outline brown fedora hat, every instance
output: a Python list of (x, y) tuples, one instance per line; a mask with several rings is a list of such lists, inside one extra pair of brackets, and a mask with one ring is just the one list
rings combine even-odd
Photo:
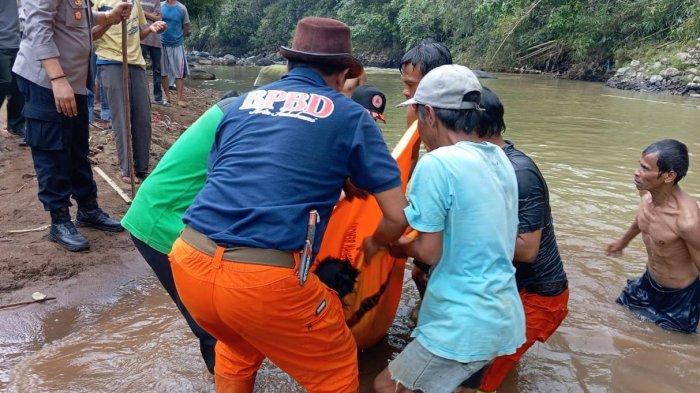
[(335, 19), (315, 17), (305, 17), (298, 22), (292, 44), (292, 48), (281, 46), (280, 55), (289, 60), (304, 62), (347, 66), (349, 70), (346, 78), (354, 78), (360, 76), (363, 70), (362, 64), (352, 54), (351, 34), (350, 29), (346, 24)]

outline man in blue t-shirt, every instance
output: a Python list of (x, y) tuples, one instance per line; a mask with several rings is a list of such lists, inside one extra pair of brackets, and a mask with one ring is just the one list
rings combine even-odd
[[(183, 98), (184, 86), (184, 79), (189, 73), (187, 62), (184, 49), (184, 37), (190, 34), (190, 21), (187, 9), (183, 4), (176, 0), (166, 0), (161, 3), (161, 11), (162, 19), (167, 25), (166, 30), (161, 34), (162, 54), (162, 70), (163, 86), (170, 86), (168, 79), (174, 79), (177, 93), (177, 102), (178, 106), (185, 107), (186, 103)], [(164, 88), (167, 102), (174, 102), (171, 97), (169, 88)]]
[(399, 171), (376, 124), (364, 108), (340, 93), (346, 78), (358, 77), (363, 67), (351, 54), (350, 28), (332, 18), (303, 18), (298, 24), (292, 48), (281, 47), (281, 53), (288, 61), (289, 73), (282, 80), (263, 86), (240, 97), (231, 105), (219, 126), (209, 158), (207, 181), (182, 219), (187, 226), (173, 246), (170, 257), (174, 280), (183, 303), (196, 322), (217, 338), (215, 376), (218, 391), (252, 391), (256, 373), (265, 356), (295, 379), (307, 390), (317, 392), (356, 392), (359, 388), (356, 345), (344, 318), (340, 299), (311, 274), (306, 282), (299, 254), (303, 248), (315, 255), (319, 247), (331, 213), (346, 178), (374, 195), (384, 215), (374, 235), (364, 242), (366, 256), (398, 239), (407, 226), (402, 210), (406, 203), (402, 190)]
[(476, 131), (481, 85), (470, 69), (457, 65), (445, 65), (428, 72), (420, 82), (414, 97), (401, 105), (413, 105), (418, 115), (418, 128), (422, 140), (429, 152), (420, 159), (414, 171), (408, 193), (409, 204), (405, 211), (406, 220), (419, 234), (414, 240), (403, 236), (391, 251), (396, 255), (413, 257), (435, 267), (427, 287), (419, 313), (417, 325), (412, 334), (415, 339), (375, 378), (374, 389), (379, 393), (409, 390), (436, 393), (451, 393), (465, 380), (498, 356), (514, 353), (525, 340), (525, 317), (515, 281), (515, 270), (512, 264), (517, 232), (518, 189), (514, 171), (502, 149), (494, 144), (484, 142)]

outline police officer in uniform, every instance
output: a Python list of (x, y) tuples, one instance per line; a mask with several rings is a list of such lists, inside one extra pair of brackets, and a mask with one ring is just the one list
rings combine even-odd
[(17, 77), (18, 86), (25, 98), (26, 140), (31, 149), (39, 187), (38, 197), (51, 216), (50, 239), (72, 252), (89, 249), (89, 243), (72, 222), (69, 210), (71, 196), (77, 203), (78, 209), (76, 222), (78, 226), (84, 226), (112, 232), (123, 231), (122, 225), (99, 208), (97, 201), (97, 191), (88, 158), (89, 146), (88, 142), (89, 130), (86, 95), (90, 71), (90, 55), (92, 46), (91, 29), (93, 25), (110, 25), (119, 23), (130, 14), (132, 6), (125, 1), (108, 13), (92, 12), (87, 0), (22, 0), (21, 16), (24, 28), (20, 47), (13, 70)]

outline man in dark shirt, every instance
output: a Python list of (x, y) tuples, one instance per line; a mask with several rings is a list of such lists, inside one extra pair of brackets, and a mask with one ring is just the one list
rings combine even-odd
[(489, 88), (483, 87), (481, 105), (484, 109), (480, 117), (479, 129), (490, 134), (489, 142), (501, 146), (514, 167), (518, 183), (519, 197), (519, 232), (516, 242), (514, 261), (516, 269), (516, 280), (526, 315), (526, 341), (515, 354), (498, 357), (486, 371), (481, 383), (480, 390), (486, 392), (496, 391), (510, 371), (527, 350), (537, 341), (545, 342), (559, 326), (568, 313), (567, 305), (569, 296), (567, 279), (556, 241), (547, 185), (540, 171), (532, 159), (516, 148), (512, 142), (503, 139), (502, 134), (506, 128), (503, 117), (504, 109), (498, 97)]

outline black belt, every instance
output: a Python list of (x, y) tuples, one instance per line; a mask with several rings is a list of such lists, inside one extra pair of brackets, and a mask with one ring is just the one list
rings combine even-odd
[(521, 288), (527, 292), (536, 294), (544, 296), (556, 296), (560, 294), (565, 291), (568, 287), (568, 280), (564, 280), (560, 281), (545, 283), (540, 283), (528, 284)]

